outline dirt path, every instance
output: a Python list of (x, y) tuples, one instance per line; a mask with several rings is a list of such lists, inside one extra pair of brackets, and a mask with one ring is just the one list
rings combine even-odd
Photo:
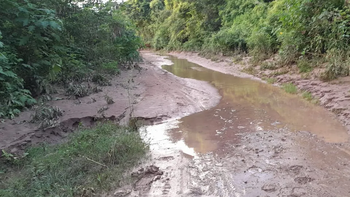
[[(284, 83), (293, 83), (302, 91), (309, 91), (315, 98), (319, 100), (321, 105), (330, 111), (336, 114), (340, 121), (341, 120), (350, 133), (350, 77), (345, 77), (329, 82), (323, 82), (316, 77), (320, 75), (321, 70), (315, 69), (306, 80), (298, 71), (294, 72), (292, 68), (287, 74), (283, 74), (276, 77), (276, 84), (280, 85)], [(186, 59), (191, 62), (195, 63), (207, 68), (220, 72), (230, 74), (235, 76), (248, 78), (260, 81), (262, 77), (269, 77), (273, 72), (269, 70), (261, 71), (260, 66), (254, 67), (255, 76), (242, 72), (242, 70), (248, 68), (250, 64), (239, 64), (233, 63), (232, 58), (222, 56), (220, 61), (212, 61), (198, 55), (198, 53), (176, 52), (172, 52), (169, 54), (179, 58)]]
[[(150, 143), (150, 150), (149, 158), (141, 163), (131, 175), (139, 178), (135, 183), (107, 194), (104, 196), (140, 196), (144, 197), (173, 196), (238, 196), (284, 196), (288, 197), (311, 196), (349, 196), (350, 174), (350, 146), (348, 141), (340, 143), (328, 143), (317, 136), (306, 132), (292, 132), (287, 128), (277, 126), (278, 122), (271, 124), (269, 129), (262, 129), (258, 120), (238, 119), (242, 115), (249, 116), (245, 108), (239, 110), (234, 106), (218, 105), (221, 97), (217, 89), (208, 83), (196, 80), (180, 78), (160, 68), (161, 65), (172, 64), (167, 59), (149, 52), (141, 52), (145, 62), (139, 65), (144, 69), (124, 72), (112, 81), (112, 86), (103, 87), (103, 91), (77, 100), (67, 98), (63, 93), (55, 96), (64, 98), (63, 100), (53, 101), (49, 104), (61, 107), (64, 112), (59, 126), (42, 130), (35, 124), (29, 123), (31, 111), (24, 112), (18, 118), (0, 123), (0, 149), (6, 148), (14, 152), (22, 149), (26, 146), (42, 142), (58, 143), (81, 123), (86, 125), (93, 124), (97, 118), (106, 118), (125, 124), (130, 117), (156, 124), (139, 129), (144, 139)], [(192, 54), (171, 53), (173, 55), (184, 58), (201, 65), (218, 71), (243, 77), (252, 77), (239, 71), (240, 69), (224, 62), (216, 63)], [(108, 105), (104, 99), (106, 94), (114, 100), (114, 104)], [(198, 120), (182, 118), (190, 114)], [(203, 130), (210, 130), (210, 134), (202, 135)], [(200, 132), (191, 132), (196, 129)], [(238, 118), (236, 122), (232, 118)], [(220, 146), (215, 145), (220, 142)]]
[[(314, 134), (307, 132), (293, 132), (287, 127), (278, 127), (279, 122), (271, 124), (271, 127), (262, 128), (253, 120), (235, 122), (236, 114), (247, 115), (238, 111), (236, 106), (219, 105), (212, 109), (192, 115), (182, 119), (178, 118), (164, 121), (152, 126), (147, 126), (141, 129), (144, 139), (150, 142), (151, 158), (140, 166), (154, 165), (159, 167), (160, 174), (141, 176), (138, 182), (125, 193), (118, 191), (111, 196), (147, 196), (221, 196), (225, 197), (238, 196), (284, 196), (288, 197), (315, 196), (349, 196), (350, 173), (350, 146), (347, 140), (337, 143), (329, 143)], [(215, 63), (192, 54), (184, 54), (172, 53), (172, 55), (183, 58), (209, 68), (215, 66), (215, 70), (243, 77), (251, 77), (228, 65), (221, 63)], [(207, 116), (216, 121), (210, 122), (201, 122), (196, 120), (208, 121)], [(231, 126), (235, 135), (229, 133)], [(209, 128), (211, 134), (205, 134)], [(217, 142), (222, 142), (220, 146), (216, 146)], [(246, 121), (247, 125), (241, 127)]]
[[(140, 64), (141, 70), (134, 70), (122, 71), (121, 74), (112, 79), (111, 86), (102, 87), (102, 92), (77, 99), (73, 99), (67, 96), (62, 92), (51, 97), (61, 99), (54, 101), (49, 101), (49, 105), (58, 107), (63, 111), (63, 115), (58, 121), (57, 126), (41, 129), (38, 123), (31, 123), (32, 116), (34, 112), (31, 110), (21, 113), (20, 116), (10, 120), (5, 120), (0, 123), (0, 150), (5, 149), (13, 153), (20, 152), (30, 145), (34, 145), (42, 142), (55, 143), (61, 142), (68, 134), (72, 132), (80, 125), (90, 126), (100, 119), (104, 120), (108, 119), (121, 124), (126, 124), (130, 118), (135, 118), (146, 121), (150, 123), (167, 119), (174, 117), (181, 117), (193, 113), (204, 110), (216, 105), (220, 99), (217, 90), (207, 83), (190, 79), (181, 79), (162, 70), (159, 65), (169, 64), (169, 60), (151, 53), (142, 53), (145, 61)], [(106, 104), (105, 95), (113, 99), (114, 104)]]

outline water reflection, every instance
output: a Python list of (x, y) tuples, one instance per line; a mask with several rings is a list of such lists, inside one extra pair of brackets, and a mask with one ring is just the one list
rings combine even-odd
[(178, 128), (172, 131), (173, 138), (177, 140), (183, 139), (188, 146), (194, 148), (196, 152), (203, 153), (217, 150), (228, 142), (239, 140), (239, 136), (243, 132), (258, 130), (273, 130), (281, 127), (285, 127), (292, 131), (308, 131), (317, 135), (321, 138), (328, 142), (344, 142), (348, 140), (347, 132), (340, 122), (334, 119), (334, 115), (321, 107), (312, 104), (295, 95), (287, 94), (276, 87), (249, 79), (235, 77), (231, 75), (224, 74), (201, 67), (186, 60), (170, 57), (169, 59), (175, 63), (171, 66), (163, 66), (164, 69), (182, 78), (190, 78), (209, 82), (217, 88), (222, 96), (219, 105), (210, 110), (197, 113), (181, 119), (181, 123)]

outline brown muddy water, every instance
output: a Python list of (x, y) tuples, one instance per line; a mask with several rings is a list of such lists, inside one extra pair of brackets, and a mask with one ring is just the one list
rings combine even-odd
[(257, 131), (272, 131), (283, 128), (295, 132), (299, 131), (312, 133), (327, 142), (340, 143), (348, 141), (348, 135), (346, 130), (339, 121), (336, 120), (334, 115), (321, 107), (304, 100), (299, 96), (286, 93), (279, 88), (272, 85), (245, 78), (241, 78), (207, 69), (183, 59), (179, 59), (172, 57), (168, 58), (175, 64), (170, 66), (163, 66), (164, 69), (182, 78), (189, 78), (208, 82), (218, 89), (222, 97), (220, 103), (215, 107), (211, 109), (187, 116), (179, 120), (177, 127), (172, 126), (168, 134), (173, 141), (183, 145), (189, 146), (186, 149), (196, 153), (221, 152), (224, 148), (225, 144), (232, 142), (238, 142), (242, 134), (246, 132)]

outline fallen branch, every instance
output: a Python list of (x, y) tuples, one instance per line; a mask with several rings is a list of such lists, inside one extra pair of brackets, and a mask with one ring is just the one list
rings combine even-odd
[(88, 157), (82, 156), (83, 158), (87, 159), (87, 160), (99, 165), (100, 165), (104, 167), (108, 168), (108, 166), (104, 164), (100, 163), (89, 158)]

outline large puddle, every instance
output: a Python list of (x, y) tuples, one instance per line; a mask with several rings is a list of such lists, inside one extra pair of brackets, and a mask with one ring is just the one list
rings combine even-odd
[(207, 69), (183, 59), (178, 59), (171, 56), (169, 59), (175, 64), (171, 66), (163, 66), (164, 69), (182, 78), (190, 78), (209, 82), (218, 89), (222, 97), (220, 103), (215, 107), (209, 110), (190, 115), (181, 119), (178, 128), (174, 128), (167, 132), (175, 142), (181, 141), (198, 153), (205, 153), (218, 150), (222, 150), (228, 143), (240, 140), (240, 135), (245, 132), (258, 131), (271, 131), (282, 128), (292, 131), (305, 131), (313, 133), (327, 142), (340, 143), (348, 140), (347, 132), (340, 122), (335, 119), (334, 115), (323, 108), (306, 101), (298, 96), (285, 93), (280, 88), (249, 79), (236, 77)]

